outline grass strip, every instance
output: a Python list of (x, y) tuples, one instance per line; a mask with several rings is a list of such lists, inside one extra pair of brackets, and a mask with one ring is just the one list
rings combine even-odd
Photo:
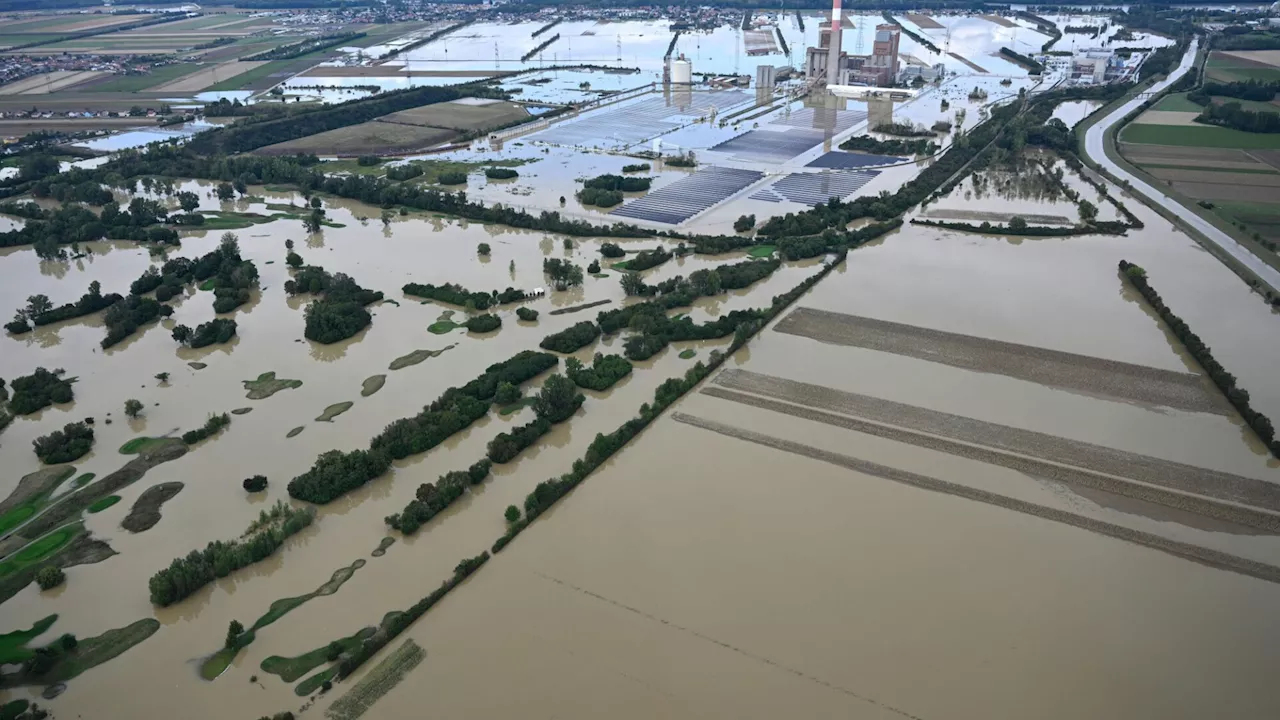
[(406, 639), (399, 647), (385, 658), (331, 706), (326, 714), (335, 720), (357, 720), (379, 699), (392, 689), (425, 658), (426, 652), (411, 639)]

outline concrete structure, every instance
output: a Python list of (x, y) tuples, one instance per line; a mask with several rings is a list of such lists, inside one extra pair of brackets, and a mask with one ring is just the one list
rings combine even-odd
[(756, 70), (756, 87), (760, 89), (772, 89), (775, 84), (775, 68), (770, 65), (759, 65)]
[(925, 83), (932, 82), (945, 75), (945, 66), (941, 63), (931, 66), (925, 66), (912, 64), (904, 66), (897, 76), (898, 85), (911, 85), (917, 78), (921, 78)]

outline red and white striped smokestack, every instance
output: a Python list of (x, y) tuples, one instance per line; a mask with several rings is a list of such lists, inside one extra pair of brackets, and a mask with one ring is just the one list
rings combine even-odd
[(829, 50), (826, 72), (827, 86), (839, 84), (839, 78), (840, 58), (842, 46), (842, 35), (841, 0), (833, 0), (831, 19)]

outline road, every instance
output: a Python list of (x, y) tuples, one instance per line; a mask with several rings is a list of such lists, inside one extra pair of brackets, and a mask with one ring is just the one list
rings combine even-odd
[[(1086, 136), (1086, 153), (1109, 172), (1112, 176), (1129, 182), (1133, 192), (1140, 194), (1175, 213), (1180, 219), (1249, 269), (1272, 287), (1280, 290), (1280, 271), (1264, 262), (1230, 236), (1162, 192), (1124, 170), (1109, 158), (1104, 151), (1104, 138), (1109, 129), (1139, 106), (1146, 98), (1138, 96), (1121, 106), (1088, 129)], [(1193, 68), (1199, 41), (1198, 37), (1192, 42), (1178, 67), (1164, 80), (1157, 83), (1150, 88), (1149, 92), (1158, 93), (1176, 81)]]

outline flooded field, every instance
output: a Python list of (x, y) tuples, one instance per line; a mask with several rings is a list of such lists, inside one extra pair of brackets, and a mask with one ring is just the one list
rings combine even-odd
[[(231, 424), (175, 453), (57, 529), (106, 544), (50, 591), (31, 583), (3, 602), (3, 632), (41, 626), (33, 647), (70, 632), (83, 639), (140, 623), (154, 634), (122, 656), (75, 677), (48, 704), (58, 717), (149, 717), (159, 705), (211, 720), (295, 711), (305, 718), (390, 717), (435, 712), (476, 719), (517, 713), (559, 718), (775, 717), (803, 706), (809, 716), (902, 719), (1271, 717), (1280, 705), (1271, 670), (1280, 660), (1280, 466), (1116, 267), (1134, 261), (1268, 416), (1280, 417), (1279, 317), (1222, 264), (1136, 199), (1110, 188), (1144, 227), (1108, 235), (1044, 236), (951, 231), (909, 223), (840, 257), (827, 246), (749, 285), (666, 310), (700, 323), (763, 307), (820, 273), (824, 277), (700, 384), (331, 692), (299, 665), (369, 637), (455, 578), (460, 560), (494, 548), (544, 480), (564, 477), (598, 440), (646, 410), (661, 387), (728, 348), (732, 339), (674, 341), (607, 390), (585, 390), (581, 408), (408, 534), (390, 527), (405, 507), (445, 488), (444, 474), (473, 467), (495, 439), (539, 417), (528, 398), (574, 359), (617, 353), (653, 319), (636, 312), (624, 331), (582, 346), (437, 447), (395, 461), (386, 473), (324, 505), (274, 553), (161, 607), (149, 578), (210, 541), (237, 539), (271, 507), (311, 507), (286, 489), (326, 451), (363, 449), (384, 429), (551, 334), (630, 303), (618, 261), (692, 237), (576, 238), (318, 195), (326, 224), (315, 234), (303, 228), (309, 198), (284, 186), (246, 186), (235, 201), (216, 200), (214, 182), (180, 180), (214, 224), (251, 217), (256, 224), (232, 232), (260, 275), (247, 303), (219, 316), (212, 291), (187, 285), (171, 303), (175, 312), (105, 351), (103, 312), (0, 337), (0, 377), (10, 380), (44, 366), (74, 378), (74, 399), (16, 419), (0, 434), (0, 500), (41, 467), (31, 443), (68, 423), (93, 417), (94, 443), (52, 498), (106, 476), (225, 412)], [(760, 223), (828, 200), (893, 193), (936, 159), (841, 153), (839, 144), (882, 123), (955, 124), (933, 138), (944, 149), (1001, 101), (1050, 86), (994, 56), (1002, 45), (1031, 53), (1046, 38), (1009, 17), (902, 16), (963, 59), (943, 59), (903, 36), (902, 53), (964, 71), (904, 102), (776, 97), (747, 88), (651, 91), (568, 116), (527, 134), (373, 164), (343, 159), (326, 170), (376, 175), (418, 161), (435, 183), (445, 170), (465, 173), (466, 198), (598, 223), (633, 222), (649, 230), (732, 235), (744, 214)], [(309, 75), (292, 80), (298, 93), (370, 92), (365, 85), (465, 82), (473, 73), (531, 71), (502, 81), (525, 101), (575, 102), (652, 83), (672, 35), (666, 21), (565, 22), (534, 38), (529, 24), (476, 23), (398, 56), (405, 76)], [(902, 218), (1064, 227), (1126, 220), (1116, 204), (1057, 157), (1028, 151), (994, 164)], [(181, 230), (182, 244), (155, 258), (137, 242), (87, 242), (64, 260), (41, 260), (30, 245), (0, 250), (0, 311), (14, 311), (42, 293), (56, 306), (75, 301), (93, 281), (122, 295), (149, 266), (215, 251), (223, 229)], [(368, 307), (373, 323), (347, 340), (324, 345), (303, 336), (310, 294), (288, 294), (287, 243), (304, 262), (386, 294)], [(747, 73), (773, 57), (747, 57), (740, 29), (682, 33), (676, 45), (701, 73)], [(405, 294), (405, 283), (551, 292), (489, 308), (501, 328), (474, 333), (462, 325), (483, 312)], [(648, 286), (788, 249), (782, 243), (718, 255), (680, 255), (639, 273)], [(652, 185), (607, 208), (580, 201), (584, 180), (643, 162)], [(173, 329), (229, 318), (238, 324), (232, 340), (192, 349), (173, 340)], [(817, 40), (818, 14), (774, 18), (793, 53)], [(553, 258), (593, 267), (579, 286), (557, 292), (542, 263)], [(845, 44), (866, 43), (881, 16), (856, 14)], [(693, 169), (645, 157), (651, 149), (697, 155)], [(445, 25), (432, 25), (365, 51), (392, 52)], [(538, 69), (568, 62), (639, 68), (639, 72)], [(1054, 115), (1072, 126), (1095, 107), (1066, 103)], [(5, 555), (22, 555), (21, 525), (4, 529)], [(143, 130), (109, 139), (108, 151), (157, 137)], [(0, 690), (0, 701), (39, 698), (38, 686)], [(253, 629), (244, 644), (226, 648), (232, 621)], [(476, 692), (477, 677), (505, 692)], [(4, 215), (0, 230), (27, 222)], [(175, 198), (139, 192), (176, 208)], [(499, 165), (517, 176), (487, 177)]]

